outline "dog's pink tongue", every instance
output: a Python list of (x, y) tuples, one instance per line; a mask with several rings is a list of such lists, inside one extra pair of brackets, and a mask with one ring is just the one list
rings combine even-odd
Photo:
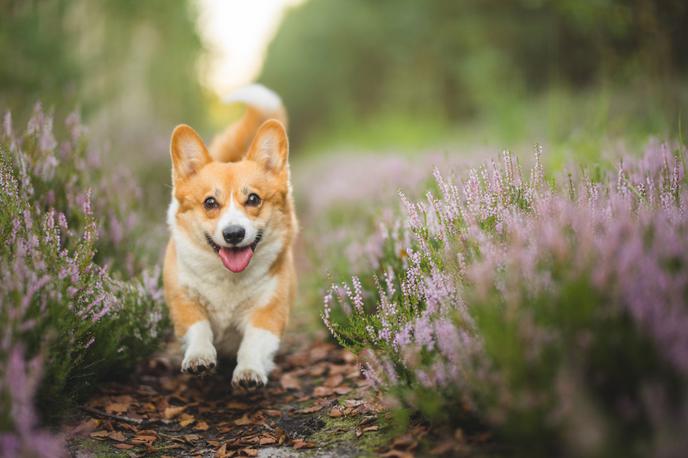
[(253, 255), (253, 251), (250, 246), (242, 248), (220, 248), (219, 255), (224, 266), (231, 271), (235, 273), (243, 271), (248, 265)]

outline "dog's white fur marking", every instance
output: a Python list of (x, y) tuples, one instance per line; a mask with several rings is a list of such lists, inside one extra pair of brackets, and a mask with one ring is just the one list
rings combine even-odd
[(179, 203), (177, 199), (173, 196), (169, 207), (168, 208), (166, 221), (171, 231), (174, 231), (176, 224), (175, 220), (179, 207)]
[(201, 366), (207, 368), (214, 367), (216, 364), (217, 355), (215, 347), (213, 345), (213, 333), (209, 322), (205, 320), (193, 324), (188, 330), (184, 337), (184, 344), (185, 352), (182, 364), (182, 371), (187, 371), (191, 369), (195, 369)]
[(251, 245), (255, 240), (258, 233), (258, 230), (254, 224), (238, 206), (237, 206), (232, 192), (230, 196), (230, 205), (221, 215), (217, 225), (213, 239), (215, 243), (221, 246), (227, 246), (224, 240), (222, 233), (223, 229), (231, 225), (238, 225), (244, 228), (245, 232), (244, 240), (237, 245), (239, 247), (245, 247)]
[(279, 346), (280, 338), (269, 331), (249, 325), (245, 329), (244, 336), (237, 354), (237, 365), (233, 374), (232, 383), (238, 385), (241, 380), (252, 380), (263, 385), (267, 383), (267, 376), (274, 366), (273, 358)]
[(265, 113), (273, 113), (282, 109), (282, 102), (280, 98), (276, 93), (262, 85), (258, 84), (251, 84), (235, 90), (224, 98), (225, 103), (244, 103), (257, 109)]

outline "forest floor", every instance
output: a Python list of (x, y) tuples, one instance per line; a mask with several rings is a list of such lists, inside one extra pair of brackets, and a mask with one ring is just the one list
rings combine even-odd
[(69, 449), (72, 456), (190, 456), (213, 457), (256, 456), (261, 457), (318, 456), (348, 457), (380, 455), (394, 457), (411, 456), (427, 429), (416, 425), (411, 432), (396, 437), (384, 409), (361, 373), (355, 356), (331, 343), (300, 338), (294, 334), (277, 357), (277, 365), (266, 388), (250, 392), (232, 392), (230, 381), (233, 362), (221, 362), (217, 373), (204, 377), (181, 374), (177, 357), (161, 354), (142, 364), (126, 383), (114, 383), (104, 386), (80, 408), (80, 413), (68, 427)]

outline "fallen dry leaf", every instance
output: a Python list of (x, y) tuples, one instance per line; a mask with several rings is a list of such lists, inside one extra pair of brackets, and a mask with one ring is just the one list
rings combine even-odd
[(231, 401), (226, 404), (226, 408), (233, 410), (246, 410), (252, 407), (248, 404), (240, 402), (235, 401)]
[(324, 386), (332, 388), (334, 388), (338, 386), (342, 383), (344, 379), (342, 375), (340, 374), (334, 374), (336, 375), (332, 375), (324, 382)]
[(335, 407), (331, 409), (329, 413), (329, 416), (333, 418), (336, 418), (344, 416), (344, 413), (341, 408), (337, 407)]
[(209, 429), (209, 425), (204, 421), (200, 421), (194, 426), (194, 430), (202, 431), (206, 431)]
[(69, 434), (75, 436), (85, 434), (92, 432), (101, 425), (102, 421), (98, 419), (91, 419), (82, 422), (71, 430)]
[(257, 449), (247, 448), (243, 448), (245, 449), (240, 449), (240, 453), (245, 456), (254, 457), (258, 455), (258, 451)]
[(412, 434), (408, 433), (393, 439), (391, 446), (394, 448), (416, 448), (418, 441)]
[(131, 443), (139, 445), (152, 445), (157, 439), (157, 437), (153, 435), (137, 435), (131, 439)]
[(109, 436), (109, 432), (104, 430), (99, 430), (101, 431), (96, 431), (89, 434), (90, 437), (96, 439), (103, 439)]
[(347, 394), (353, 390), (349, 387), (345, 386), (340, 386), (333, 389), (334, 394), (343, 395)]
[(322, 345), (324, 346), (318, 346), (311, 349), (309, 355), (312, 363), (313, 362), (317, 362), (326, 358), (328, 353), (329, 347), (330, 346), (326, 346)]
[(238, 426), (243, 426), (255, 423), (248, 416), (248, 414), (244, 414), (242, 417), (234, 421), (234, 424)]
[(295, 439), (292, 443), (292, 447), (295, 449), (302, 449), (313, 448), (317, 445), (314, 442), (308, 441), (301, 439)]
[(414, 454), (413, 454), (409, 452), (400, 450), (393, 449), (386, 452), (384, 453), (379, 455), (380, 457), (389, 458), (414, 458)]
[(179, 421), (180, 426), (184, 428), (194, 423), (197, 420), (192, 416), (188, 415), (184, 417)]
[(118, 431), (113, 431), (108, 434), (109, 438), (116, 441), (121, 442), (123, 442), (127, 440), (126, 436), (122, 433)]
[(314, 377), (318, 377), (324, 374), (328, 367), (324, 364), (318, 364), (310, 369), (308, 372), (309, 375)]
[(287, 439), (287, 436), (285, 431), (281, 428), (277, 428), (278, 438), (278, 445), (283, 445)]
[(298, 413), (302, 413), (304, 414), (317, 412), (323, 409), (325, 407), (322, 405), (314, 404), (312, 406), (300, 409), (295, 412)]
[(139, 430), (138, 429), (135, 425), (132, 425), (128, 423), (123, 422), (119, 422), (118, 425), (119, 428), (125, 430), (135, 433)]
[(105, 411), (110, 414), (121, 414), (127, 412), (128, 409), (130, 404), (128, 404), (117, 402), (113, 402), (108, 404), (107, 404), (105, 408)]
[(328, 387), (320, 386), (315, 388), (313, 394), (318, 397), (323, 397), (328, 396), (333, 394), (333, 389)]
[(265, 435), (261, 436), (259, 441), (259, 445), (263, 446), (264, 445), (269, 445), (274, 444), (278, 442), (278, 439), (272, 436), (268, 435)]
[(163, 417), (168, 420), (172, 419), (181, 414), (186, 408), (185, 406), (170, 406), (172, 407), (168, 407), (164, 410)]
[(214, 457), (217, 458), (229, 458), (233, 456), (235, 452), (231, 451), (227, 451), (227, 444), (225, 443), (216, 451)]
[(118, 443), (120, 444), (115, 444), (114, 447), (118, 449), (122, 449), (126, 450), (134, 448), (134, 445), (123, 443)]
[(163, 389), (167, 391), (171, 392), (175, 391), (178, 386), (177, 383), (176, 379), (169, 377), (162, 377), (160, 380), (160, 384)]
[(200, 436), (196, 434), (189, 434), (181, 436), (185, 442), (192, 444), (200, 439)]
[(295, 376), (290, 373), (284, 373), (280, 378), (280, 383), (283, 389), (288, 390), (301, 390), (301, 385), (299, 381)]
[(343, 360), (347, 363), (352, 363), (356, 362), (357, 358), (354, 354), (348, 351), (344, 351), (343, 353), (342, 351), (342, 356)]
[(332, 375), (343, 374), (349, 371), (349, 366), (345, 365), (331, 365), (329, 368), (329, 374)]

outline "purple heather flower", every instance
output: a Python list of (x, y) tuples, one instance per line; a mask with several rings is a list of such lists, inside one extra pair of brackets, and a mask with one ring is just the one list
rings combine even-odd
[(24, 456), (57, 457), (65, 455), (63, 438), (48, 433), (38, 428), (38, 422), (33, 403), (33, 396), (41, 376), (41, 361), (36, 358), (27, 363), (24, 358), (24, 354), (21, 348), (15, 348), (10, 351), (7, 361), (4, 383), (0, 387), (6, 389), (11, 401), (11, 418), (13, 422), (14, 433), (0, 433), (0, 456)]

